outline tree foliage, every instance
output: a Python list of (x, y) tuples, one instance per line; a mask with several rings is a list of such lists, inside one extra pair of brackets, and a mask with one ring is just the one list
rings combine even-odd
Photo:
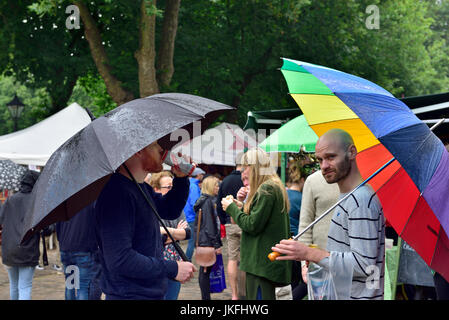
[[(44, 90), (48, 95), (41, 93), (40, 108), (49, 114), (77, 99), (90, 107), (98, 116), (129, 99), (159, 92), (175, 91), (200, 95), (234, 106), (238, 109), (219, 119), (244, 125), (248, 111), (287, 108), (295, 108), (297, 104), (288, 96), (286, 84), (280, 72), (281, 56), (327, 66), (366, 78), (384, 87), (398, 97), (429, 94), (447, 91), (449, 78), (449, 35), (448, 31), (449, 0), (319, 0), (168, 0), (145, 0), (141, 1), (113, 0), (72, 1), (62, 0), (10, 0), (0, 3), (0, 67), (5, 74), (15, 78), (3, 77), (25, 85), (32, 90)], [(66, 30), (65, 23), (68, 16), (65, 12), (67, 6), (74, 3), (84, 6), (91, 20), (82, 19), (79, 30)], [(369, 28), (367, 24), (372, 15), (368, 6), (375, 6), (378, 10), (379, 28)], [(0, 104), (0, 116), (5, 109)], [(96, 50), (104, 50), (98, 56)]]
[(46, 106), (48, 116), (64, 108), (79, 77), (93, 67), (88, 55), (88, 48), (81, 32), (76, 30), (70, 32), (65, 28), (66, 15), (63, 7), (59, 6), (60, 14), (52, 16), (43, 15), (28, 8), (33, 5), (33, 1), (21, 0), (17, 1), (1, 1), (0, 8), (2, 20), (0, 47), (4, 48), (0, 54), (0, 68), (8, 75), (13, 75), (17, 80), (31, 88), (46, 88), (50, 98), (50, 104)]

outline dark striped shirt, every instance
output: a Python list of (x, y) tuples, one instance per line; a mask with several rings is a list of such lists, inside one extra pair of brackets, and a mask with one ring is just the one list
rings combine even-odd
[[(380, 202), (374, 191), (369, 185), (365, 185), (356, 191), (339, 205), (335, 210), (329, 228), (327, 250), (331, 253), (330, 257), (320, 261), (320, 265), (328, 267), (334, 277), (338, 299), (383, 299), (384, 287), (385, 233), (385, 220)], [(347, 195), (341, 194), (340, 199)]]

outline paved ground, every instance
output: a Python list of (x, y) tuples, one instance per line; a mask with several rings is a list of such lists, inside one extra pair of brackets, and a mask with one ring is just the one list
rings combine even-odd
[[(61, 266), (58, 247), (52, 250), (47, 250), (49, 263), (43, 270), (35, 270), (33, 282), (32, 300), (63, 300), (64, 298), (65, 282), (63, 272), (52, 269), (54, 264)], [(182, 285), (179, 297), (179, 300), (201, 300), (201, 295), (198, 282), (198, 272), (196, 272), (195, 277), (189, 282)], [(0, 268), (0, 300), (9, 300), (9, 285), (8, 274), (3, 264)], [(211, 295), (213, 300), (231, 300), (231, 293), (228, 278), (227, 281), (227, 288), (221, 293), (214, 293)], [(224, 240), (223, 255), (225, 267), (227, 263), (226, 246), (226, 240)], [(181, 245), (185, 251), (187, 244), (184, 240)]]

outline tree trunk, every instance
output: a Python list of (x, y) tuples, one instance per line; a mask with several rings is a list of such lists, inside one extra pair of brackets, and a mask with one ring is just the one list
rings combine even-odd
[(51, 110), (49, 111), (49, 115), (52, 115), (67, 107), (67, 104), (72, 94), (78, 78), (78, 76), (74, 76), (73, 78), (67, 79), (62, 83), (58, 84), (58, 87), (53, 90), (50, 87), (49, 93), (51, 100)]
[(157, 77), (160, 88), (169, 87), (174, 71), (174, 67), (173, 63), (175, 43), (178, 23), (178, 17), (181, 0), (167, 0), (164, 15), (162, 35), (160, 41), (158, 54), (156, 67), (157, 71)]
[(74, 1), (74, 3), (79, 9), (81, 18), (84, 24), (85, 29), (84, 33), (89, 44), (92, 57), (99, 73), (104, 80), (108, 93), (117, 104), (120, 105), (133, 99), (133, 94), (123, 88), (121, 82), (112, 74), (111, 67), (108, 62), (108, 58), (104, 47), (102, 43), (101, 35), (98, 29), (95, 21), (92, 17), (86, 5), (81, 1)]
[(135, 57), (138, 63), (139, 92), (141, 97), (146, 97), (154, 94), (159, 93), (159, 87), (156, 78), (155, 60), (156, 56), (155, 43), (155, 36), (156, 18), (155, 14), (148, 15), (147, 10), (147, 5), (151, 5), (156, 6), (156, 0), (141, 0), (141, 12), (139, 36), (139, 41), (140, 43), (139, 50), (135, 52)]

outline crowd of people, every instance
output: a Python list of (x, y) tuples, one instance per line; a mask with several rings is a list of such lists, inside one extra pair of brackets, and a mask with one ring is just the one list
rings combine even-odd
[[(223, 254), (222, 250), (225, 240), (227, 245), (227, 273), (232, 299), (273, 300), (280, 298), (277, 288), (288, 287), (293, 300), (302, 300), (310, 293), (309, 270), (318, 268), (331, 275), (336, 299), (384, 299), (385, 239), (388, 230), (379, 199), (368, 183), (351, 194), (350, 192), (363, 181), (356, 162), (357, 150), (351, 136), (343, 130), (333, 129), (321, 136), (316, 145), (315, 156), (320, 166), (314, 170), (306, 160), (294, 161), (289, 165), (287, 187), (282, 182), (267, 154), (257, 147), (237, 156), (235, 170), (222, 179), (197, 167), (190, 176), (173, 166), (170, 172), (163, 170), (161, 158), (163, 151), (157, 141), (136, 153), (113, 173), (97, 200), (67, 221), (51, 226), (55, 228), (59, 244), (61, 262), (65, 269), (75, 266), (78, 271), (77, 285), (66, 286), (65, 299), (100, 300), (103, 293), (107, 300), (150, 299), (177, 300), (182, 285), (198, 273), (198, 284), (203, 300), (211, 300), (210, 275), (217, 256)], [(20, 191), (10, 197), (0, 208), (0, 223), (3, 227), (2, 242), (2, 258), (9, 274), (11, 299), (31, 299), (32, 278), (39, 261), (39, 242), (42, 235), (37, 233), (27, 244), (20, 244), (22, 232), (21, 223), (38, 173), (28, 170), (22, 180)], [(330, 214), (302, 234), (298, 241), (291, 239), (302, 231), (340, 199), (344, 199)], [(448, 299), (448, 283), (436, 273), (437, 298)], [(186, 253), (180, 251), (180, 241), (188, 241)], [(199, 251), (207, 253), (211, 259), (199, 260)], [(277, 254), (274, 260), (267, 258), (272, 251)], [(65, 272), (67, 284), (71, 275)]]

